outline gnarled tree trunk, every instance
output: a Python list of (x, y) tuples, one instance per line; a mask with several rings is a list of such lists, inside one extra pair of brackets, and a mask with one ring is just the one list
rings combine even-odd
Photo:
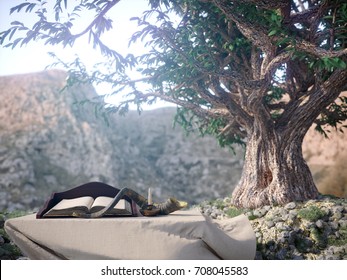
[(281, 132), (275, 130), (271, 128), (262, 126), (261, 128), (255, 125), (253, 130), (249, 134), (245, 157), (245, 161), (243, 171), (240, 182), (232, 194), (232, 199), (235, 206), (246, 208), (256, 208), (265, 205), (285, 204), (291, 201), (299, 201), (317, 198), (318, 192), (309, 169), (302, 155), (302, 143), (306, 130)]

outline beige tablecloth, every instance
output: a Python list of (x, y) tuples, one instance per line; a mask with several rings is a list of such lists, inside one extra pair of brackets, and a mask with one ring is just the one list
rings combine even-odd
[(234, 218), (220, 221), (212, 220), (200, 214), (199, 210), (191, 210), (187, 211), (178, 211), (166, 216), (87, 219), (72, 218), (62, 219), (36, 219), (35, 214), (7, 220), (5, 224), (5, 230), (23, 253), (31, 259), (125, 259), (127, 260), (158, 259), (254, 259), (256, 247), (255, 235), (247, 217), (241, 215)]

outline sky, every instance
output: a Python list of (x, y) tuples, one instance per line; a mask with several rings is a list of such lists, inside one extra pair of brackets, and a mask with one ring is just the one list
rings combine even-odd
[[(35, 42), (19, 47), (13, 49), (0, 47), (0, 76), (42, 71), (54, 61), (48, 54), (48, 52), (53, 52), (60, 58), (67, 61), (72, 61), (75, 57), (76, 52), (88, 68), (103, 59), (98, 51), (93, 49), (91, 45), (88, 45), (86, 36), (85, 40), (76, 42), (72, 48), (68, 47), (64, 48), (61, 46), (46, 46), (40, 42)], [(103, 39), (105, 43), (109, 44), (120, 53), (124, 55), (130, 52), (140, 53), (143, 49), (143, 46), (134, 46), (129, 50), (128, 43), (130, 36), (137, 30), (137, 25), (136, 21), (130, 21), (130, 17), (140, 16), (142, 12), (148, 9), (147, 1), (141, 0), (122, 0), (107, 14), (113, 21), (113, 29), (107, 33), (107, 37)], [(37, 18), (34, 13), (15, 13), (9, 15), (10, 8), (26, 1), (24, 0), (0, 0), (0, 30), (4, 30), (10, 27), (10, 23), (14, 21), (19, 21), (26, 23), (30, 26), (35, 23)], [(90, 23), (92, 18), (86, 14), (86, 20), (80, 20), (78, 27), (81, 31)], [(165, 102), (161, 101), (151, 106), (144, 106), (144, 109), (154, 109), (158, 107), (168, 106), (173, 105)], [(108, 91), (107, 87), (95, 86), (98, 93), (102, 94)]]

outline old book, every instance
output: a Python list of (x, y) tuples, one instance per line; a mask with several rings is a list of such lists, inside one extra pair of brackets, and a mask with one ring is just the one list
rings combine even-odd
[[(63, 199), (43, 215), (43, 217), (68, 217), (73, 216), (73, 213), (93, 213), (103, 209), (104, 207), (108, 206), (113, 199), (112, 197), (101, 196), (94, 198), (90, 196), (85, 196), (69, 199)], [(121, 199), (114, 207), (109, 210), (106, 216), (118, 216), (116, 215), (125, 216), (131, 216), (132, 214), (131, 204), (127, 200)]]

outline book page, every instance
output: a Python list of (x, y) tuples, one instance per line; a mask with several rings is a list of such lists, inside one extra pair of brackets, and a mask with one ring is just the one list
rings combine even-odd
[(70, 199), (64, 199), (54, 206), (51, 210), (59, 210), (77, 207), (83, 206), (84, 207), (88, 207), (86, 208), (90, 209), (92, 204), (93, 204), (94, 199), (93, 198), (89, 196), (84, 196), (86, 197), (81, 197)]
[[(98, 197), (97, 197), (91, 207), (105, 207), (109, 205), (113, 199), (112, 197), (100, 196)], [(125, 209), (125, 201), (126, 200), (122, 199), (114, 206), (114, 208), (119, 209)]]

